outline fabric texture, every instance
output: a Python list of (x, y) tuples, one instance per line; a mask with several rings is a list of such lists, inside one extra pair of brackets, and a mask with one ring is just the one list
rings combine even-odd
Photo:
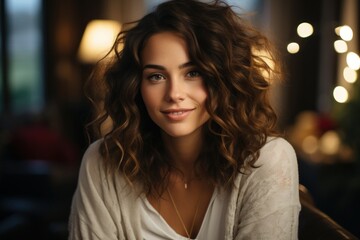
[[(222, 239), (224, 236), (225, 223), (227, 207), (229, 198), (230, 192), (223, 189), (219, 187), (216, 187), (211, 198), (209, 205), (207, 206), (207, 210), (200, 228), (196, 239), (217, 240)], [(168, 224), (152, 205), (148, 201), (145, 195), (141, 202), (141, 225), (142, 236), (144, 240), (161, 239), (183, 240), (187, 240), (188, 238), (180, 235), (168, 225)]]
[[(260, 151), (260, 156), (256, 163), (258, 167), (237, 176), (234, 187), (231, 192), (225, 222), (225, 229), (224, 240), (240, 239), (268, 240), (297, 239), (298, 219), (300, 208), (298, 185), (298, 172), (296, 156), (293, 148), (287, 141), (281, 138), (271, 138)], [(139, 184), (129, 184), (121, 174), (111, 174), (106, 171), (99, 151), (100, 139), (89, 147), (84, 155), (79, 175), (78, 185), (73, 198), (72, 207), (69, 222), (69, 240), (88, 239), (101, 239), (142, 240), (140, 213), (141, 189)]]

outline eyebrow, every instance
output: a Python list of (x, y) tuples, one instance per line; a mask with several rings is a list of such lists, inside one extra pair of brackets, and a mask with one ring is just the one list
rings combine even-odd
[[(144, 66), (143, 69), (144, 70), (149, 68), (151, 69), (166, 70), (166, 68), (165, 67), (161, 65), (152, 64), (148, 64)], [(178, 66), (179, 69), (182, 69), (190, 66), (194, 66), (194, 63), (190, 61), (190, 62), (185, 63)]]

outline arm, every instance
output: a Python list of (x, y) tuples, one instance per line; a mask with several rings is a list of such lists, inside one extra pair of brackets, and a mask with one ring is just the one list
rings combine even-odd
[(264, 146), (256, 165), (261, 166), (251, 172), (253, 173), (243, 176), (237, 209), (237, 223), (235, 231), (235, 239), (272, 239), (276, 240), (285, 239), (297, 239), (298, 221), (298, 217), (300, 208), (298, 186), (298, 172), (296, 156), (292, 147), (284, 139), (273, 139)]
[(91, 145), (84, 155), (79, 174), (78, 185), (75, 193), (73, 199), (69, 223), (69, 240), (82, 239), (96, 240), (101, 239), (117, 239), (116, 228), (114, 221), (109, 211), (106, 203), (104, 197), (107, 193), (105, 188), (107, 184), (106, 181), (105, 172), (101, 163), (101, 158), (98, 152), (98, 143)]

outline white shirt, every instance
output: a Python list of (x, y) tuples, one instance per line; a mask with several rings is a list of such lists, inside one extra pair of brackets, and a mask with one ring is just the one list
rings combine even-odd
[[(216, 187), (210, 201), (205, 215), (200, 229), (196, 238), (196, 240), (218, 240), (223, 238), (225, 234), (225, 220), (227, 207), (229, 199), (229, 192), (224, 191)], [(140, 209), (141, 224), (141, 228), (143, 240), (187, 240), (188, 238), (180, 235), (174, 231), (157, 211), (149, 202), (146, 197), (142, 197)]]
[[(225, 216), (224, 227), (225, 225), (224, 235), (217, 239), (222, 240), (292, 240), (297, 239), (298, 219), (300, 209), (297, 160), (294, 150), (288, 142), (281, 138), (271, 138), (260, 151), (260, 156), (256, 163), (258, 167), (245, 174), (238, 174), (234, 182), (234, 186), (231, 190)], [(69, 223), (69, 240), (85, 240), (142, 240), (141, 205), (141, 196), (143, 191), (141, 185), (137, 183), (130, 185), (122, 174), (109, 174), (105, 167), (103, 159), (99, 152), (99, 147), (101, 139), (90, 146), (84, 156), (80, 170), (78, 186), (74, 195)], [(219, 217), (214, 215), (211, 219)]]

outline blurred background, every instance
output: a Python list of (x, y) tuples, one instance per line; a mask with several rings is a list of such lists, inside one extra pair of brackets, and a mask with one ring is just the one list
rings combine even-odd
[[(88, 144), (84, 126), (91, 118), (91, 106), (84, 95), (83, 86), (97, 60), (103, 55), (109, 41), (113, 41), (113, 30), (119, 31), (122, 23), (137, 20), (161, 1), (148, 0), (0, 0), (0, 145), (0, 239), (67, 239), (67, 222), (72, 195), (76, 187), (77, 175), (82, 156)], [(227, 0), (241, 13), (246, 13), (246, 18), (270, 37), (278, 49), (284, 61), (285, 81), (274, 85), (272, 99), (279, 116), (279, 127), (297, 151), (299, 164), (300, 182), (308, 188), (314, 199), (315, 205), (356, 236), (360, 237), (360, 154), (360, 89), (358, 75), (360, 66), (359, 49), (359, 4), (357, 0), (231, 0)]]

